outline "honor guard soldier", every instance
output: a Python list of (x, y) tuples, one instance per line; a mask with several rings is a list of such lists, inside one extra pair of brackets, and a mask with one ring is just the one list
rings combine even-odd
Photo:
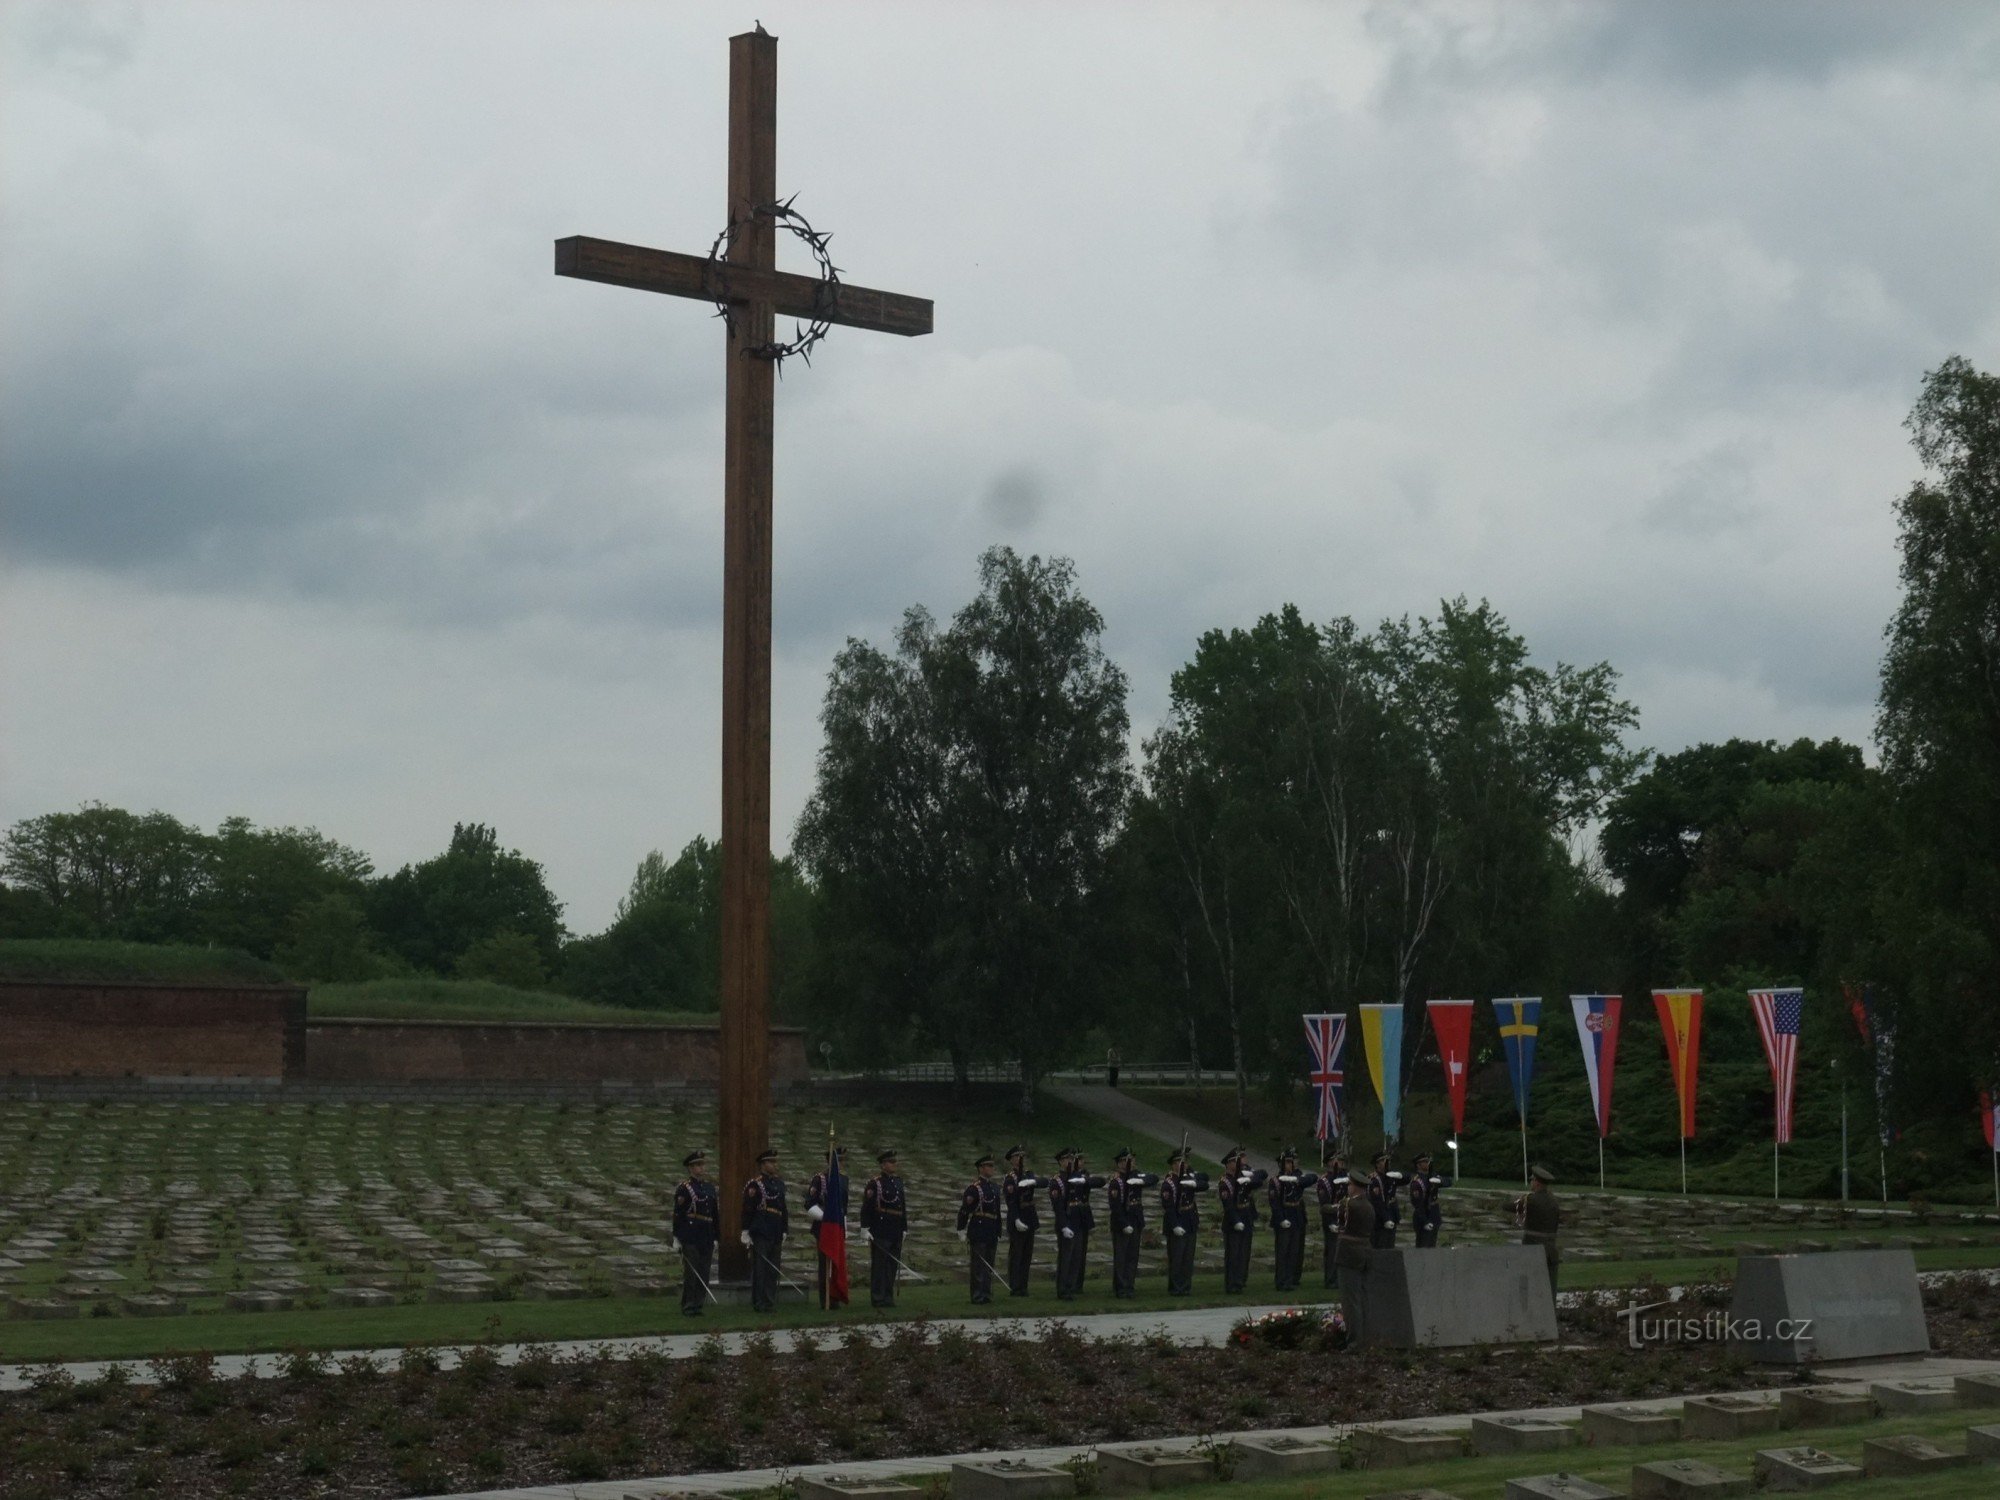
[(1444, 1179), (1431, 1173), (1433, 1156), (1426, 1151), (1414, 1157), (1407, 1187), (1416, 1248), (1436, 1248), (1442, 1221), (1440, 1192), (1446, 1184)]
[(1368, 1194), (1374, 1215), (1373, 1248), (1386, 1249), (1393, 1248), (1400, 1215), (1397, 1193), (1405, 1175), (1389, 1168), (1390, 1157), (1387, 1151), (1376, 1153), (1373, 1159), (1373, 1171), (1368, 1180)]
[(1345, 1212), (1348, 1170), (1345, 1160), (1335, 1141), (1329, 1140), (1322, 1145), (1322, 1169), (1315, 1186), (1323, 1242), (1322, 1255), (1323, 1287), (1336, 1289), (1339, 1285), (1338, 1236)]
[(1560, 1206), (1552, 1188), (1554, 1177), (1545, 1168), (1537, 1166), (1532, 1169), (1530, 1192), (1516, 1203), (1517, 1219), (1523, 1229), (1523, 1244), (1543, 1247), (1552, 1301), (1556, 1294), (1560, 1258), (1559, 1237), (1561, 1218)]
[(1355, 1172), (1349, 1176), (1344, 1218), (1337, 1245), (1341, 1278), (1342, 1307), (1351, 1347), (1363, 1347), (1367, 1341), (1367, 1302), (1375, 1226), (1368, 1179)]
[(1218, 1186), (1224, 1243), (1224, 1290), (1229, 1293), (1242, 1292), (1247, 1285), (1254, 1228), (1258, 1215), (1255, 1191), (1263, 1185), (1268, 1175), (1262, 1169), (1250, 1170), (1245, 1147), (1233, 1147), (1222, 1163), (1223, 1172)]
[(871, 1249), (871, 1304), (877, 1308), (894, 1307), (907, 1219), (905, 1194), (896, 1151), (887, 1149), (878, 1154), (879, 1174), (864, 1186), (860, 1219)]
[(710, 1296), (713, 1256), (718, 1237), (719, 1203), (715, 1186), (706, 1180), (706, 1153), (697, 1149), (683, 1158), (688, 1175), (675, 1191), (673, 1218), (673, 1238), (683, 1264), (681, 1307), (684, 1316), (701, 1315)]
[(1059, 1174), (1050, 1189), (1059, 1239), (1056, 1282), (1058, 1299), (1072, 1300), (1080, 1294), (1084, 1280), (1088, 1238), (1095, 1221), (1090, 1194), (1105, 1185), (1105, 1177), (1088, 1174), (1083, 1153), (1073, 1146), (1058, 1156)]
[(964, 1190), (957, 1218), (957, 1234), (968, 1244), (970, 1253), (969, 1277), (970, 1299), (974, 1305), (987, 1305), (991, 1300), (996, 1257), (1004, 1210), (1002, 1187), (993, 1180), (994, 1162), (990, 1155), (982, 1155), (974, 1163), (977, 1178)]
[(1305, 1235), (1305, 1194), (1317, 1183), (1317, 1173), (1300, 1172), (1297, 1147), (1288, 1147), (1280, 1157), (1278, 1174), (1268, 1182), (1267, 1192), (1273, 1228), (1275, 1288), (1280, 1291), (1295, 1290), (1301, 1282)]
[(757, 1159), (759, 1174), (748, 1182), (744, 1188), (741, 1243), (751, 1251), (751, 1298), (754, 1311), (770, 1312), (776, 1309), (780, 1256), (789, 1221), (785, 1182), (779, 1174), (779, 1155), (768, 1147)]
[(844, 1171), (844, 1147), (830, 1146), (827, 1166), (811, 1178), (805, 1192), (805, 1212), (813, 1227), (812, 1232), (817, 1250), (817, 1291), (822, 1311), (846, 1305), (849, 1299), (844, 1259), (837, 1269), (826, 1251), (818, 1229), (823, 1220), (832, 1218), (843, 1234), (848, 1200), (848, 1183)]
[(1167, 1254), (1167, 1290), (1170, 1295), (1186, 1296), (1191, 1294), (1197, 1232), (1199, 1217), (1194, 1194), (1208, 1188), (1206, 1174), (1189, 1171), (1188, 1153), (1183, 1148), (1169, 1156), (1165, 1178), (1160, 1182), (1161, 1219)]
[(1035, 1233), (1039, 1225), (1039, 1180), (1026, 1165), (1026, 1147), (1017, 1145), (1004, 1154), (1009, 1168), (1002, 1182), (1003, 1209), (1007, 1220), (1008, 1250), (1007, 1285), (1010, 1297), (1028, 1294)]
[(1114, 1171), (1108, 1182), (1109, 1223), (1112, 1236), (1112, 1285), (1115, 1298), (1136, 1298), (1136, 1277), (1140, 1244), (1145, 1222), (1145, 1193), (1159, 1184), (1157, 1175), (1139, 1172), (1131, 1148), (1125, 1147), (1114, 1157)]

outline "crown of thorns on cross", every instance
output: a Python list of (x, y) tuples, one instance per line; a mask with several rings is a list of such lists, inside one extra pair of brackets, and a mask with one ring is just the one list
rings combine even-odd
[(781, 202), (756, 206), (751, 215), (734, 219), (713, 241), (704, 273), (704, 289), (733, 335), (736, 327), (735, 313), (729, 300), (720, 293), (718, 280), (712, 270), (733, 246), (737, 234), (757, 216), (769, 218), (803, 242), (812, 253), (819, 273), (811, 319), (805, 324), (794, 323), (795, 335), (791, 341), (774, 341), (746, 348), (743, 352), (750, 357), (773, 361), (781, 375), (784, 360), (796, 355), (809, 366), (812, 350), (827, 334), (839, 284), (839, 268), (832, 262), (827, 246), (833, 235), (815, 230), (802, 213), (793, 208), (794, 196)]

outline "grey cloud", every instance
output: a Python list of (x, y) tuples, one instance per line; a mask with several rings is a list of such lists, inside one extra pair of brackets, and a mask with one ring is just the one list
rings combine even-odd
[(1031, 466), (1017, 465), (1003, 470), (988, 483), (981, 497), (981, 507), (988, 518), (1005, 533), (1013, 534), (1025, 530), (1040, 518), (1047, 501), (1047, 480)]

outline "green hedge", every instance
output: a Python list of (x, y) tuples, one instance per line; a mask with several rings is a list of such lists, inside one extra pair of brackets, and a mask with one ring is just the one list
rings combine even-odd
[(557, 1021), (647, 1025), (672, 1024), (715, 1024), (716, 1015), (643, 1010), (613, 1006), (549, 992), (518, 989), (490, 982), (406, 977), (350, 983), (316, 985), (309, 993), (308, 1014), (312, 1019), (365, 1019), (507, 1021)]
[(70, 939), (0, 939), (0, 979), (60, 981), (73, 980), (138, 980), (201, 984), (284, 983), (280, 969), (238, 949)]

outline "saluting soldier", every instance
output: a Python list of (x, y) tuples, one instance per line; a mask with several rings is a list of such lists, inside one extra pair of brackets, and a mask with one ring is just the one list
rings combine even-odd
[(1136, 1298), (1136, 1277), (1140, 1244), (1145, 1222), (1145, 1192), (1160, 1183), (1157, 1175), (1138, 1172), (1134, 1155), (1128, 1145), (1114, 1157), (1114, 1171), (1108, 1182), (1109, 1223), (1112, 1235), (1112, 1285), (1115, 1298)]
[(1169, 1155), (1165, 1177), (1160, 1184), (1162, 1224), (1167, 1254), (1167, 1290), (1170, 1295), (1191, 1295), (1199, 1213), (1194, 1194), (1208, 1188), (1207, 1174), (1189, 1171), (1188, 1152), (1183, 1149)]
[(718, 1237), (719, 1203), (715, 1186), (706, 1180), (706, 1152), (696, 1149), (683, 1158), (687, 1176), (675, 1190), (673, 1217), (673, 1240), (683, 1263), (682, 1312), (688, 1316), (701, 1315), (709, 1298), (713, 1256)]
[(1008, 1250), (1007, 1284), (1010, 1297), (1028, 1294), (1035, 1234), (1040, 1222), (1038, 1197), (1039, 1179), (1026, 1167), (1026, 1147), (1017, 1145), (1004, 1154), (1009, 1168), (1002, 1182), (1003, 1207), (1007, 1218)]
[(1052, 1200), (1056, 1206), (1056, 1222), (1058, 1229), (1057, 1294), (1060, 1300), (1072, 1300), (1080, 1294), (1084, 1280), (1088, 1238), (1095, 1222), (1090, 1193), (1105, 1185), (1104, 1177), (1087, 1173), (1083, 1152), (1071, 1146), (1058, 1157), (1059, 1174), (1052, 1186)]
[(1296, 1289), (1301, 1281), (1305, 1232), (1305, 1192), (1316, 1184), (1317, 1174), (1300, 1171), (1297, 1147), (1288, 1147), (1280, 1157), (1278, 1174), (1270, 1180), (1267, 1188), (1273, 1231), (1275, 1288), (1281, 1292)]
[(846, 1305), (849, 1299), (845, 1275), (835, 1276), (832, 1261), (819, 1238), (818, 1226), (825, 1218), (833, 1217), (843, 1233), (848, 1202), (848, 1181), (842, 1169), (845, 1147), (830, 1146), (828, 1165), (810, 1179), (805, 1192), (805, 1212), (811, 1222), (816, 1250), (818, 1299), (823, 1310)]
[(957, 1218), (957, 1231), (960, 1239), (968, 1243), (970, 1255), (969, 1275), (970, 1299), (974, 1305), (987, 1305), (991, 1300), (996, 1256), (1004, 1210), (1001, 1186), (994, 1181), (994, 1161), (990, 1155), (982, 1155), (974, 1163), (977, 1178), (964, 1190)]
[(786, 1185), (779, 1173), (779, 1159), (776, 1151), (768, 1148), (757, 1156), (758, 1175), (746, 1184), (743, 1196), (743, 1229), (739, 1237), (742, 1244), (751, 1251), (751, 1295), (753, 1309), (762, 1313), (776, 1310), (780, 1256), (789, 1224)]
[(1339, 1284), (1338, 1237), (1344, 1216), (1348, 1185), (1348, 1167), (1336, 1141), (1328, 1140), (1322, 1146), (1322, 1169), (1315, 1186), (1323, 1241), (1322, 1258), (1323, 1287), (1336, 1289)]
[(1265, 1181), (1268, 1174), (1261, 1169), (1249, 1169), (1246, 1149), (1238, 1145), (1231, 1150), (1222, 1163), (1223, 1173), (1218, 1187), (1224, 1240), (1224, 1290), (1229, 1293), (1242, 1292), (1247, 1285), (1254, 1229), (1258, 1214), (1255, 1192)]
[(1433, 1155), (1424, 1151), (1414, 1158), (1407, 1186), (1416, 1248), (1433, 1248), (1437, 1246), (1442, 1217), (1440, 1194), (1445, 1182), (1443, 1178), (1432, 1174)]
[(1367, 1341), (1366, 1309), (1375, 1225), (1369, 1180), (1357, 1172), (1349, 1176), (1343, 1224), (1338, 1237), (1342, 1306), (1351, 1346), (1362, 1347)]
[(905, 1194), (896, 1151), (886, 1149), (878, 1154), (879, 1173), (864, 1186), (861, 1214), (862, 1225), (871, 1250), (871, 1305), (882, 1308), (894, 1306), (907, 1219)]
[(1537, 1166), (1532, 1169), (1530, 1189), (1526, 1196), (1517, 1202), (1517, 1215), (1524, 1230), (1522, 1244), (1543, 1246), (1552, 1301), (1556, 1295), (1560, 1257), (1559, 1242), (1561, 1215), (1559, 1203), (1552, 1189), (1554, 1178), (1547, 1169)]
[(1374, 1215), (1373, 1248), (1393, 1248), (1400, 1215), (1397, 1193), (1405, 1174), (1389, 1169), (1390, 1155), (1386, 1150), (1376, 1154), (1373, 1160), (1373, 1170), (1368, 1180), (1368, 1194)]

